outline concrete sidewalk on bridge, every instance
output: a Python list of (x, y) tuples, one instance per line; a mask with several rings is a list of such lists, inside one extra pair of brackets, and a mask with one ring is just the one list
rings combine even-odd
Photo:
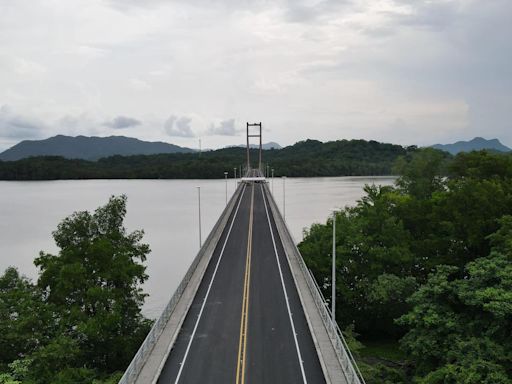
[(327, 383), (345, 384), (349, 383), (344, 372), (342, 364), (338, 357), (328, 332), (325, 326), (314, 298), (302, 269), (300, 267), (298, 258), (302, 257), (297, 249), (292, 237), (280, 212), (267, 186), (267, 196), (271, 197), (269, 200), (272, 213), (281, 241), (287, 257), (292, 274), (303, 308), (318, 355), (324, 374), (325, 379)]
[(239, 186), (222, 215), (215, 226), (211, 234), (199, 252), (202, 254), (198, 263), (185, 289), (152, 351), (142, 368), (134, 383), (137, 384), (154, 384), (157, 382), (164, 365), (178, 335), (184, 320), (187, 314), (211, 259), (219, 241), (239, 199), (243, 187)]

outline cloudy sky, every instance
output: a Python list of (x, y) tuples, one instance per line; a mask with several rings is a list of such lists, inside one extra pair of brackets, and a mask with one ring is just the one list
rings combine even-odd
[(244, 142), (245, 121), (263, 121), (265, 141), (277, 141), (284, 146), (309, 137), (324, 140), (363, 138), (395, 143), (425, 145), (481, 136), (499, 139), (512, 146), (512, 4), (511, 0), (186, 0), (0, 0), (0, 151), (23, 139), (45, 138), (56, 134), (79, 135), (125, 135), (147, 140), (160, 140), (197, 148), (200, 138), (204, 147), (212, 148)]

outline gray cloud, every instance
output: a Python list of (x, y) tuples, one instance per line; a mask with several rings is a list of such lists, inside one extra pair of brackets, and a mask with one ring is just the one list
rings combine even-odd
[(41, 137), (42, 131), (45, 127), (44, 123), (34, 118), (23, 116), (14, 112), (9, 106), (5, 105), (0, 107), (0, 137), (12, 139), (29, 139)]
[(123, 116), (118, 116), (113, 119), (105, 122), (104, 125), (111, 128), (116, 129), (122, 129), (134, 127), (143, 124), (138, 120), (134, 118)]
[(180, 117), (172, 115), (164, 122), (164, 128), (166, 132), (169, 136), (178, 137), (183, 137), (190, 138), (195, 136), (190, 126), (191, 118), (184, 116)]
[(211, 135), (232, 136), (236, 136), (237, 132), (235, 125), (235, 119), (228, 119), (220, 122), (219, 125), (211, 124), (210, 128), (209, 128), (207, 133)]
[(345, 10), (354, 5), (354, 0), (323, 0), (313, 4), (309, 2), (301, 0), (288, 0), (284, 6), (285, 13), (287, 21), (299, 23), (314, 23), (320, 21), (325, 17), (336, 17), (339, 13), (340, 10)]
[(395, 20), (398, 25), (401, 24), (420, 27), (433, 28), (439, 31), (457, 22), (461, 7), (459, 1), (439, 1), (435, 2), (423, 0), (416, 0), (414, 3), (407, 0), (395, 0), (396, 3), (403, 4), (411, 7), (411, 12), (405, 15), (397, 15)]
[[(3, 115), (3, 135), (32, 135), (30, 111), (36, 111), (47, 123), (44, 133), (83, 134), (96, 129), (98, 134), (112, 134), (112, 128), (104, 124), (104, 116), (116, 117), (119, 110), (133, 116), (145, 116), (143, 125), (133, 126), (133, 135), (144, 139), (164, 140), (168, 134), (181, 137), (181, 145), (195, 146), (194, 131), (196, 125), (210, 135), (203, 144), (211, 148), (240, 143), (228, 123), (210, 125), (212, 116), (231, 116), (237, 121), (260, 120), (273, 129), (267, 139), (287, 144), (309, 137), (327, 140), (358, 137), (408, 144), (453, 141), (463, 136), (488, 134), (512, 145), (509, 114), (512, 109), (512, 22), (512, 0), (477, 1), (473, 0), (274, 0), (171, 0), (107, 0), (88, 5), (87, 0), (77, 0), (73, 7), (65, 1), (17, 0), (0, 17), (2, 49), (0, 56), (0, 103), (10, 104), (21, 116), (9, 116), (9, 128)], [(169, 116), (169, 101), (177, 111), (186, 111), (191, 120), (177, 115), (164, 122)], [(23, 20), (32, 28), (18, 28), (11, 20)], [(88, 14), (76, 13), (75, 8), (88, 6)], [(399, 117), (407, 124), (388, 127)], [(15, 127), (21, 119), (25, 128)]]

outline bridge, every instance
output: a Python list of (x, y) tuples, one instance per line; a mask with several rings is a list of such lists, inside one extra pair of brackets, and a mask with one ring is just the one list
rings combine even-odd
[(155, 323), (121, 379), (119, 384), (196, 383), (325, 383), (359, 384), (365, 382), (338, 327), (333, 321), (327, 305), (316, 282), (304, 262), (274, 200), (267, 183), (259, 169), (249, 169), (224, 210), (159, 319)]

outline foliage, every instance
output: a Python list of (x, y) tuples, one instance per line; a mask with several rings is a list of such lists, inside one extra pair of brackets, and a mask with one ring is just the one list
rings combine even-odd
[(411, 311), (399, 318), (398, 322), (407, 326), (410, 330), (402, 340), (403, 347), (417, 361), (418, 373), (427, 375), (421, 382), (430, 384), (439, 383), (509, 383), (512, 379), (512, 305), (512, 261), (499, 253), (492, 253), (489, 257), (481, 258), (467, 264), (462, 274), (458, 268), (453, 266), (440, 266), (409, 300), (413, 307)]
[(44, 300), (42, 292), (26, 278), (20, 275), (15, 268), (9, 267), (0, 278), (0, 369), (5, 369), (8, 364), (18, 359), (22, 358), (41, 345), (47, 343), (53, 331), (53, 315)]
[(449, 155), (445, 152), (430, 148), (426, 148), (415, 154), (414, 153), (407, 157), (402, 157), (397, 160), (394, 167), (395, 171), (401, 175), (397, 182), (397, 186), (410, 195), (418, 199), (425, 199), (430, 198), (435, 191), (440, 191), (443, 187), (443, 177), (444, 173), (443, 168)]
[(126, 211), (126, 196), (112, 197), (107, 205), (96, 210), (94, 214), (87, 212), (78, 212), (64, 220), (53, 234), (56, 243), (61, 250), (58, 256), (41, 253), (34, 263), (41, 269), (38, 285), (45, 293), (47, 302), (54, 305), (62, 310), (61, 329), (64, 334), (80, 343), (81, 360), (98, 369), (122, 369), (131, 356), (134, 347), (139, 344), (147, 328), (140, 311), (145, 296), (139, 287), (147, 278), (144, 265), (139, 262), (144, 262), (149, 251), (148, 245), (139, 243), (143, 236), (143, 231), (138, 231), (128, 234), (122, 224)]
[[(220, 178), (226, 170), (230, 172), (236, 167), (240, 167), (246, 160), (246, 149), (235, 147), (199, 153), (184, 153), (126, 156), (114, 156), (94, 161), (70, 159), (54, 156), (33, 157), (15, 161), (0, 161), (0, 180), (42, 180), (65, 179), (160, 179)], [(393, 162), (399, 157), (416, 151), (415, 147), (404, 148), (398, 145), (379, 143), (375, 141), (353, 140), (343, 140), (324, 143), (313, 140), (306, 140), (285, 148), (265, 150), (263, 156), (264, 161), (275, 169), (275, 176), (285, 175), (294, 177), (358, 175), (391, 175)], [(258, 159), (257, 152), (253, 148), (250, 159)]]
[(366, 384), (405, 384), (410, 382), (407, 378), (406, 374), (399, 368), (394, 368), (380, 363), (373, 365), (362, 363), (360, 365), (361, 373), (365, 379)]
[[(410, 382), (413, 375), (417, 383), (472, 383), (511, 382), (512, 352), (511, 344), (512, 294), (512, 155), (485, 152), (460, 153), (454, 158), (435, 150), (425, 149), (409, 153), (397, 161), (395, 168), (401, 175), (394, 187), (366, 186), (365, 195), (354, 207), (346, 207), (336, 215), (337, 290), (337, 320), (343, 328), (353, 324), (364, 340), (401, 339), (413, 368), (407, 370), (391, 367), (364, 366), (370, 382)], [(330, 298), (331, 276), (332, 218), (324, 224), (314, 224), (305, 233), (305, 237), (299, 247), (306, 262), (322, 288), (326, 297)]]
[[(37, 286), (20, 276), (15, 269), (9, 268), (0, 279), (0, 362), (6, 372), (6, 365), (10, 363), (11, 372), (0, 376), (7, 380), (20, 380), (24, 383), (89, 383), (115, 380), (118, 375), (108, 378), (117, 371), (123, 371), (149, 330), (150, 322), (141, 315), (141, 307), (146, 296), (139, 287), (147, 278), (143, 264), (149, 251), (148, 245), (141, 243), (143, 231), (128, 233), (122, 224), (126, 213), (126, 196), (111, 198), (105, 206), (99, 208), (92, 214), (88, 212), (78, 212), (63, 220), (53, 234), (56, 243), (60, 249), (58, 256), (41, 252), (35, 263), (40, 270)], [(22, 372), (19, 367), (28, 368)]]
[[(387, 187), (367, 186), (365, 190), (367, 194), (356, 207), (346, 209), (336, 215), (336, 226), (337, 280), (336, 293), (338, 302), (342, 304), (336, 315), (341, 327), (345, 327), (354, 322), (359, 333), (363, 333), (365, 337), (371, 333), (378, 334), (385, 333), (396, 336), (398, 330), (394, 323), (394, 318), (403, 313), (406, 307), (405, 298), (414, 290), (416, 283), (412, 274), (415, 268), (414, 258), (409, 245), (409, 235), (404, 228), (403, 223), (392, 215), (393, 205), (402, 197)], [(330, 297), (330, 282), (332, 231), (332, 219), (325, 225), (316, 224), (312, 226), (299, 246), (303, 257), (317, 279), (325, 289), (325, 296)], [(393, 285), (386, 284), (385, 281), (394, 281)], [(408, 277), (402, 279), (403, 274)]]

